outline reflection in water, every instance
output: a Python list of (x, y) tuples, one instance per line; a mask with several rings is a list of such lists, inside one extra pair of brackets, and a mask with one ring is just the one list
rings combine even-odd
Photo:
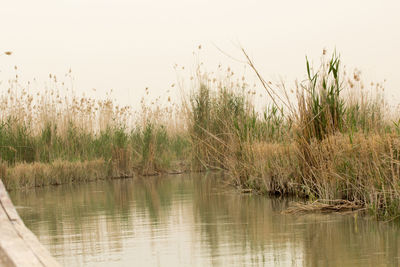
[(215, 174), (206, 176), (205, 174), (118, 180), (67, 186), (50, 187), (24, 192), (13, 192), (11, 196), (23, 220), (57, 259), (66, 266), (172, 266), (373, 266), (397, 266), (399, 262), (399, 225), (379, 223), (354, 215), (324, 215), (320, 214), (302, 215), (281, 215), (280, 211), (287, 205), (287, 200), (270, 199), (262, 196), (240, 195), (218, 183)]

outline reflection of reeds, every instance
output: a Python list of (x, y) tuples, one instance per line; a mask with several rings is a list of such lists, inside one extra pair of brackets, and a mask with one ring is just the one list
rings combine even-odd
[[(170, 253), (189, 256), (192, 265), (208, 265), (212, 261), (234, 265), (250, 258), (255, 262), (251, 265), (320, 266), (322, 262), (329, 262), (335, 265), (354, 266), (354, 259), (363, 257), (363, 266), (378, 265), (383, 262), (396, 266), (400, 240), (398, 239), (399, 227), (395, 224), (378, 224), (374, 221), (352, 216), (341, 216), (317, 214), (309, 214), (301, 216), (283, 215), (279, 213), (287, 204), (284, 199), (269, 199), (254, 195), (243, 195), (228, 191), (219, 182), (220, 174), (210, 173), (209, 177), (195, 174), (191, 177), (185, 176), (166, 179), (159, 177), (118, 180), (80, 185), (72, 185), (11, 192), (11, 196), (15, 205), (25, 207), (18, 211), (26, 224), (62, 263), (68, 266), (78, 266), (87, 261), (84, 257), (88, 255), (98, 260), (111, 253), (130, 254), (138, 265), (149, 265), (150, 260), (160, 260), (152, 254), (163, 250), (155, 245), (157, 244), (165, 249), (165, 240), (170, 240), (169, 244), (174, 244)], [(139, 249), (151, 243), (147, 250)], [(127, 238), (138, 242), (126, 242)]]

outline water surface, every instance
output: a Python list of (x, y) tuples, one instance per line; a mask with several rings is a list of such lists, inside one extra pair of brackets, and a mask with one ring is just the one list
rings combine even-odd
[(239, 194), (222, 184), (215, 174), (185, 175), (104, 181), (85, 184), (41, 188), (22, 192), (12, 192), (11, 197), (25, 223), (58, 260), (66, 266), (268, 266), (398, 266), (400, 251), (400, 225), (383, 223), (354, 214), (347, 215), (335, 214), (282, 215), (280, 211), (288, 206), (288, 200), (271, 199), (263, 196)]

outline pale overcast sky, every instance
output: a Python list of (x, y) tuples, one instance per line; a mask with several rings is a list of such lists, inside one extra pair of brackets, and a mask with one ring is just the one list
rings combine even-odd
[[(400, 77), (398, 70), (400, 59), (400, 2), (395, 0), (338, 0), (334, 1), (314, 0), (284, 0), (280, 1), (262, 0), (237, 1), (233, 0), (172, 0), (168, 1), (154, 0), (15, 0), (2, 2), (0, 9), (0, 52), (10, 50), (15, 53), (10, 57), (0, 56), (0, 80), (6, 80), (17, 64), (20, 77), (29, 81), (35, 77), (40, 81), (46, 81), (49, 72), (61, 76), (72, 68), (77, 92), (83, 92), (95, 87), (100, 98), (112, 87), (115, 96), (121, 104), (137, 105), (147, 85), (154, 95), (165, 95), (171, 84), (176, 82), (176, 75), (173, 67), (175, 63), (189, 67), (193, 66), (194, 60), (192, 53), (201, 44), (201, 58), (207, 69), (214, 70), (219, 63), (232, 66), (239, 74), (244, 68), (220, 53), (214, 45), (237, 57), (241, 55), (235, 44), (241, 43), (253, 58), (264, 76), (268, 79), (282, 76), (289, 83), (304, 76), (306, 54), (317, 64), (323, 47), (331, 51), (336, 47), (348, 67), (357, 67), (363, 71), (366, 81), (382, 81), (387, 78), (386, 89), (388, 98), (395, 100), (400, 89)], [(248, 70), (249, 80), (254, 76)]]

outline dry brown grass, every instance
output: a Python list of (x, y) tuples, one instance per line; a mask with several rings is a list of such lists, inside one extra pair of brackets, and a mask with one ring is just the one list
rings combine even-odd
[(60, 161), (55, 161), (49, 164), (39, 163), (28, 164), (24, 163), (19, 163), (9, 169), (3, 166), (2, 177), (1, 177), (5, 185), (8, 190), (15, 190), (23, 188), (29, 188), (50, 185), (58, 185), (71, 183), (95, 181), (96, 180), (109, 178), (109, 169), (104, 161), (105, 160), (95, 160), (91, 161), (78, 162)]
[(363, 206), (351, 201), (345, 200), (317, 200), (311, 203), (300, 203), (296, 202), (292, 204), (293, 205), (282, 212), (284, 214), (294, 214), (314, 212), (330, 213), (333, 212), (340, 212), (359, 211), (363, 209)]
[[(338, 134), (329, 136), (321, 142), (312, 142), (307, 148), (308, 159), (303, 158), (303, 151), (299, 149), (298, 143), (294, 142), (287, 144), (261, 142), (253, 145), (248, 150), (254, 157), (254, 162), (241, 162), (237, 168), (232, 164), (231, 172), (234, 183), (242, 187), (255, 189), (260, 192), (276, 194), (293, 194), (310, 199), (312, 203), (318, 199), (350, 201), (355, 206), (365, 207), (382, 217), (391, 217), (398, 213), (400, 201), (400, 142), (398, 136), (394, 134), (367, 134), (358, 133), (351, 138), (346, 134)], [(238, 180), (236, 170), (249, 174), (246, 179)]]

